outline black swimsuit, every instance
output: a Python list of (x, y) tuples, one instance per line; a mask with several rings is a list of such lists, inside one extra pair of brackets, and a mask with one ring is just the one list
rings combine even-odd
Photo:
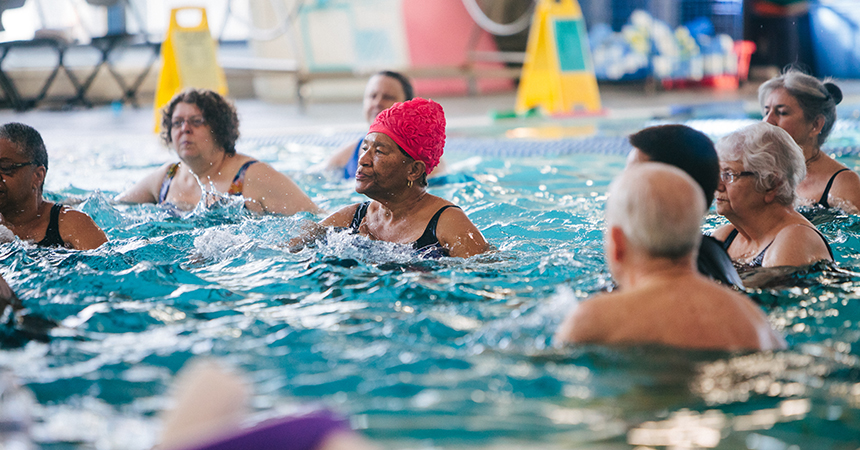
[(39, 246), (46, 247), (56, 247), (54, 246), (64, 247), (65, 243), (62, 238), (59, 231), (59, 214), (64, 205), (57, 203), (51, 207), (49, 222), (44, 238), (36, 244)]
[(838, 174), (851, 169), (843, 168), (832, 175), (827, 184), (823, 192), (822, 196), (817, 203), (825, 208), (830, 208), (831, 206), (828, 201), (829, 192), (836, 177)]
[[(446, 205), (439, 209), (430, 220), (427, 225), (423, 234), (417, 240), (412, 243), (413, 248), (419, 251), (425, 257), (436, 258), (450, 255), (447, 248), (443, 247), (436, 236), (436, 228), (442, 212), (451, 207), (460, 209), (455, 205)], [(370, 200), (359, 205), (356, 210), (350, 226), (353, 233), (357, 233), (362, 222), (367, 212)]]
[(697, 258), (697, 267), (699, 272), (727, 286), (733, 286), (739, 289), (744, 289), (744, 285), (737, 272), (731, 260), (728, 256), (723, 248), (723, 243), (712, 237), (704, 234), (701, 241)]
[[(767, 250), (772, 245), (773, 241), (772, 241), (754, 258), (745, 266), (752, 267), (761, 267)], [(737, 229), (733, 229), (727, 237), (723, 245), (723, 249), (727, 251), (739, 233)], [(828, 251), (831, 260), (835, 260), (832, 250), (824, 235), (816, 229), (812, 228), (821, 238), (824, 242)]]

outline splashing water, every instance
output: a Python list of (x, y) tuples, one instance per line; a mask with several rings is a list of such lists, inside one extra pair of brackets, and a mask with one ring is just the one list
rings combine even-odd
[[(570, 155), (499, 159), (468, 155), (469, 177), (455, 174), (429, 190), (460, 205), (498, 251), (468, 259), (420, 260), (410, 249), (332, 230), (321, 243), (292, 254), (283, 244), (300, 233), (310, 215), (258, 217), (243, 211), (241, 198), (219, 196), (180, 218), (154, 205), (115, 206), (102, 191), (74, 192), (85, 199), (78, 207), (93, 216), (112, 241), (92, 252), (41, 249), (17, 240), (0, 245), (4, 276), (24, 301), (29, 313), (58, 323), (47, 342), (23, 339), (0, 352), (0, 362), (35, 394), (31, 435), (39, 444), (78, 448), (151, 448), (159, 426), (155, 416), (164, 409), (176, 371), (199, 354), (220, 357), (246, 370), (254, 385), (253, 407), (259, 411), (291, 411), (299, 404), (322, 404), (351, 416), (356, 427), (390, 448), (432, 445), (442, 447), (628, 448), (635, 446), (686, 448), (786, 448), (791, 443), (801, 447), (856, 448), (860, 434), (860, 325), (858, 261), (860, 230), (855, 216), (839, 216), (819, 226), (834, 243), (840, 270), (821, 267), (791, 276), (786, 284), (750, 291), (791, 345), (785, 352), (754, 354), (679, 351), (657, 348), (553, 347), (552, 334), (573, 304), (610, 285), (602, 254), (602, 211), (607, 185), (625, 164), (623, 156)], [(362, 200), (350, 183), (291, 173), (316, 202), (331, 210)], [(279, 160), (299, 157), (300, 151), (289, 146), (269, 153)], [(711, 215), (705, 227), (717, 227), (723, 220)]]

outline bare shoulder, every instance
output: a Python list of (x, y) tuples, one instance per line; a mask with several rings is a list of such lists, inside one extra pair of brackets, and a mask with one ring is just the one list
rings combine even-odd
[(829, 194), (828, 202), (832, 205), (841, 207), (841, 208), (853, 213), (860, 212), (860, 176), (852, 170), (848, 170), (838, 174), (835, 178)]
[(319, 224), (323, 226), (346, 227), (350, 225), (361, 203), (353, 204), (342, 208), (329, 216)]
[(555, 341), (562, 343), (574, 343), (603, 342), (605, 338), (608, 323), (613, 321), (613, 309), (611, 304), (618, 300), (619, 294), (608, 293), (596, 295), (576, 304), (568, 314), (555, 334)]
[[(268, 163), (257, 161), (246, 169), (242, 193), (245, 197), (258, 203), (264, 212), (289, 215), (302, 211), (317, 213), (322, 212), (297, 184), (287, 175), (278, 171)], [(253, 160), (246, 156), (246, 162)]]
[(347, 165), (356, 150), (357, 145), (361, 144), (362, 140), (358, 140), (358, 144), (356, 141), (350, 141), (349, 143), (345, 144), (332, 155), (326, 163), (326, 167), (333, 170), (340, 169)]
[[(480, 231), (469, 218), (463, 210), (458, 207), (448, 207), (440, 214), (436, 229), (436, 236), (439, 241), (449, 252), (450, 256), (467, 258), (471, 256), (489, 251), (491, 248)], [(453, 204), (445, 201), (447, 207)]]
[(60, 234), (64, 241), (72, 245), (75, 249), (84, 250), (96, 248), (107, 241), (106, 235), (90, 216), (82, 212), (64, 206), (59, 214), (58, 225)]
[(762, 265), (766, 267), (787, 266), (804, 266), (818, 261), (831, 259), (825, 241), (812, 225), (800, 224), (793, 224), (785, 227), (778, 233), (767, 253)]

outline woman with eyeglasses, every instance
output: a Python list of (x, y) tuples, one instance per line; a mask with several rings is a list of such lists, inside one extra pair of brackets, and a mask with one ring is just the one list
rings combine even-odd
[(221, 194), (240, 195), (245, 198), (245, 207), (252, 212), (290, 215), (301, 211), (320, 212), (319, 208), (311, 200), (289, 177), (277, 171), (268, 164), (236, 152), (235, 143), (239, 136), (237, 112), (231, 103), (213, 91), (190, 89), (174, 96), (162, 112), (161, 137), (164, 144), (175, 150), (180, 161), (164, 165), (118, 196), (116, 200), (124, 202), (168, 204), (181, 210), (192, 210), (201, 200), (204, 188)]
[(795, 189), (806, 173), (803, 152), (784, 129), (762, 122), (741, 129), (721, 139), (716, 146), (720, 161), (720, 179), (715, 198), (717, 211), (731, 222), (715, 231), (714, 237), (723, 241), (725, 250), (739, 268), (790, 266), (804, 266), (823, 260), (833, 260), (832, 252), (826, 239), (810, 222), (794, 209), (796, 194)]
[(836, 122), (836, 107), (843, 98), (841, 90), (834, 83), (827, 81), (823, 82), (814, 77), (792, 69), (763, 83), (758, 90), (758, 97), (763, 114), (763, 120), (786, 130), (802, 149), (807, 169), (805, 178), (797, 185), (797, 193), (804, 203), (821, 206), (825, 208), (836, 207), (852, 213), (860, 212), (860, 175), (820, 150)]
[(0, 127), (0, 225), (4, 226), (21, 240), (31, 241), (42, 247), (63, 247), (81, 250), (95, 249), (107, 241), (106, 235), (87, 214), (44, 199), (42, 193), (48, 166), (48, 157), (45, 145), (38, 131), (29, 126), (18, 123), (8, 123)]
[[(629, 136), (628, 140), (633, 148), (628, 155), (627, 166), (645, 162), (659, 162), (678, 167), (692, 177), (700, 186), (705, 196), (706, 208), (710, 209), (719, 179), (719, 160), (712, 141), (708, 136), (701, 132), (686, 126), (677, 124), (668, 124), (645, 128)], [(703, 274), (725, 285), (743, 289), (744, 286), (732, 262), (722, 247), (723, 243), (705, 234), (701, 240), (696, 260), (698, 270)]]

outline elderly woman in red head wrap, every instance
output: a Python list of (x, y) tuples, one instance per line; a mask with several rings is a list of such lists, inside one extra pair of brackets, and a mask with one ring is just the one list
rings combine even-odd
[[(345, 207), (321, 222), (322, 226), (345, 227), (372, 239), (409, 244), (424, 255), (467, 257), (489, 250), (489, 246), (480, 232), (461, 209), (447, 200), (427, 193), (427, 175), (436, 167), (442, 155), (445, 141), (445, 120), (442, 106), (431, 100), (417, 98), (412, 100), (396, 104), (377, 116), (362, 144), (356, 175), (356, 192), (366, 195), (370, 201)], [(302, 237), (290, 244), (295, 245), (307, 241), (310, 237)]]

